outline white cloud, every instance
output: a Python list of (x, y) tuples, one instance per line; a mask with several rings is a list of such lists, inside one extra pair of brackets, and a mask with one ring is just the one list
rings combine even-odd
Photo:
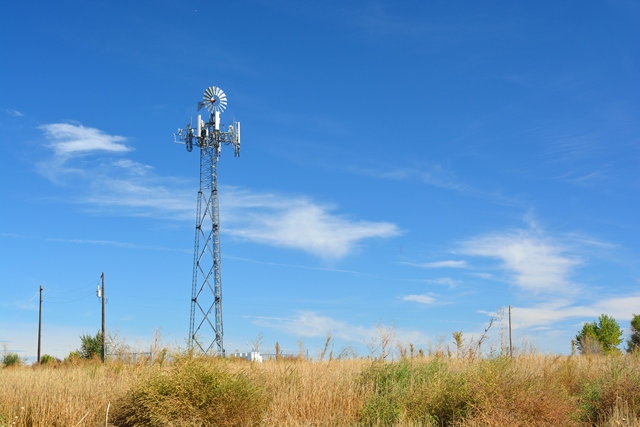
[(425, 304), (431, 304), (435, 302), (435, 298), (432, 297), (428, 295), (407, 295), (402, 297), (402, 299), (406, 301), (410, 301)]
[(378, 168), (359, 167), (352, 166), (349, 168), (352, 172), (364, 175), (375, 176), (373, 177), (395, 180), (409, 180), (421, 182), (435, 187), (463, 192), (472, 191), (470, 187), (462, 183), (458, 182), (453, 172), (434, 162), (424, 164), (419, 168)]
[(560, 322), (571, 319), (586, 321), (596, 320), (601, 314), (606, 314), (615, 318), (619, 323), (623, 320), (630, 320), (633, 313), (637, 311), (640, 306), (640, 295), (632, 295), (625, 297), (618, 297), (604, 298), (589, 305), (576, 305), (568, 300), (555, 300), (551, 301), (531, 307), (512, 307), (513, 324), (514, 328), (531, 328), (547, 326), (552, 326)]
[(434, 162), (430, 162), (414, 167), (390, 167), (386, 164), (375, 167), (351, 166), (347, 169), (356, 174), (391, 180), (404, 180), (418, 182), (431, 186), (486, 200), (491, 200), (501, 204), (521, 206), (523, 204), (517, 198), (507, 197), (496, 191), (490, 191), (474, 187), (459, 180), (454, 171), (439, 164)]
[(466, 260), (444, 260), (442, 261), (431, 262), (423, 263), (407, 263), (405, 264), (423, 268), (468, 268)]
[(259, 326), (276, 329), (293, 336), (306, 337), (325, 337), (329, 334), (336, 338), (350, 341), (367, 339), (371, 334), (372, 328), (368, 328), (360, 326), (352, 325), (346, 322), (337, 320), (308, 311), (302, 311), (296, 316), (283, 318), (267, 317), (257, 318), (253, 323)]
[(500, 268), (505, 269), (511, 276), (511, 282), (522, 289), (534, 292), (547, 292), (551, 293), (564, 292), (574, 292), (578, 290), (578, 286), (569, 280), (572, 270), (582, 262), (577, 256), (568, 254), (564, 247), (551, 239), (543, 237), (537, 233), (521, 230), (512, 233), (496, 234), (475, 238), (467, 241), (461, 246), (460, 253), (468, 255), (494, 258), (502, 261)]
[(131, 174), (137, 175), (141, 176), (149, 174), (154, 169), (152, 166), (146, 165), (127, 159), (120, 159), (113, 162), (113, 166), (119, 167)]
[(4, 112), (9, 115), (15, 117), (22, 117), (25, 115), (19, 111), (12, 109), (3, 109)]
[(494, 277), (491, 273), (475, 272), (470, 274), (479, 277), (483, 279), (491, 279)]
[(141, 175), (134, 173), (130, 176), (122, 176), (118, 178), (110, 171), (104, 170), (108, 173), (92, 177), (90, 193), (81, 198), (81, 202), (88, 205), (104, 214), (110, 214), (130, 216), (155, 216), (166, 219), (193, 220), (194, 216), (196, 199), (195, 194), (191, 195), (180, 185), (183, 181), (163, 177), (148, 173)]
[(229, 188), (221, 196), (226, 202), (221, 208), (221, 215), (224, 219), (226, 233), (245, 239), (275, 246), (297, 249), (328, 259), (342, 258), (357, 249), (359, 242), (365, 239), (377, 237), (385, 238), (399, 235), (401, 232), (395, 224), (351, 219), (345, 216), (332, 213), (332, 208), (312, 201), (303, 197), (289, 197), (275, 194), (255, 193), (235, 188)]
[(271, 317), (261, 317), (253, 321), (254, 325), (275, 329), (296, 337), (312, 337), (323, 338), (330, 334), (334, 338), (340, 339), (349, 342), (355, 342), (364, 343), (369, 341), (374, 337), (379, 337), (381, 329), (393, 331), (396, 340), (406, 345), (410, 343), (417, 345), (429, 343), (429, 338), (421, 331), (410, 329), (398, 329), (394, 326), (374, 325), (370, 327), (355, 325), (310, 311), (303, 311), (292, 317), (279, 318)]
[(423, 280), (427, 283), (429, 283), (441, 285), (445, 285), (451, 288), (455, 288), (456, 287), (462, 283), (462, 281), (447, 277), (441, 277), (443, 278), (429, 279), (428, 279)]
[(72, 239), (50, 238), (45, 239), (49, 241), (88, 245), (111, 246), (115, 247), (147, 250), (170, 251), (174, 251), (191, 253), (191, 251), (189, 250), (159, 246), (143, 245), (133, 243), (116, 241), (88, 239)]
[[(79, 161), (76, 154), (105, 154), (127, 152), (130, 148), (122, 144), (125, 138), (106, 134), (100, 130), (73, 124), (51, 124), (41, 127), (52, 142), (48, 145), (54, 152), (53, 158), (39, 165), (41, 173), (55, 182), (60, 182), (72, 173), (75, 179), (66, 181), (67, 186), (80, 195), (71, 202), (86, 205), (91, 211), (106, 215), (145, 216), (178, 220), (194, 220), (197, 184), (188, 180), (162, 176), (156, 173), (153, 167), (125, 158), (114, 159), (103, 157)], [(293, 197), (270, 193), (260, 193), (232, 187), (220, 187), (220, 214), (223, 233), (256, 243), (301, 250), (325, 259), (339, 259), (355, 252), (363, 240), (376, 237), (385, 238), (400, 235), (399, 229), (394, 223), (359, 220), (335, 213), (333, 208), (313, 201), (305, 197)]]
[(41, 126), (40, 129), (44, 130), (46, 136), (51, 142), (49, 145), (53, 150), (57, 156), (66, 157), (98, 151), (113, 152), (124, 152), (131, 151), (131, 148), (121, 143), (127, 140), (125, 137), (108, 135), (98, 129), (67, 123), (56, 123)]

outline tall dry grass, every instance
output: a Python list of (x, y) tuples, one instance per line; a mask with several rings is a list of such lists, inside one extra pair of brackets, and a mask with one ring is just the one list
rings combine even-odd
[(138, 366), (127, 366), (116, 364), (104, 366), (97, 361), (90, 361), (81, 364), (48, 366), (38, 366), (0, 369), (0, 427), (10, 426), (23, 427), (46, 427), (93, 426), (104, 425), (108, 405), (121, 397), (138, 381), (138, 377), (145, 368)]
[(269, 408), (262, 421), (262, 426), (340, 426), (357, 425), (362, 407), (366, 398), (366, 388), (361, 384), (360, 375), (362, 368), (367, 362), (360, 360), (323, 361), (318, 362), (280, 360), (256, 366), (256, 380), (263, 382), (271, 398)]
[(515, 358), (499, 357), (467, 359), (456, 357), (407, 357), (395, 362), (361, 359), (312, 361), (283, 359), (257, 363), (230, 359), (198, 358), (188, 355), (173, 355), (171, 363), (134, 365), (112, 362), (105, 365), (94, 362), (0, 369), (0, 426), (105, 426), (109, 407), (109, 426), (232, 426), (454, 426), (461, 427), (524, 426), (640, 426), (640, 356), (600, 357), (521, 355)]

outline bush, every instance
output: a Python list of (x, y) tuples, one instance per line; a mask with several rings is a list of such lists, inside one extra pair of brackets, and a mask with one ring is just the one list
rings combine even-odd
[(40, 357), (40, 364), (44, 365), (47, 364), (55, 364), (59, 361), (56, 358), (48, 354), (45, 354)]
[(80, 336), (81, 342), (81, 346), (79, 352), (83, 359), (91, 359), (95, 357), (100, 357), (102, 352), (102, 334), (99, 330), (95, 336), (84, 334)]
[(554, 378), (522, 368), (522, 362), (505, 357), (499, 357), (479, 360), (462, 365), (437, 357), (428, 362), (404, 360), (396, 363), (374, 363), (363, 371), (363, 378), (370, 391), (363, 407), (361, 421), (364, 426), (386, 426), (409, 425), (434, 426), (468, 425), (533, 426), (568, 426), (579, 425), (574, 419), (575, 409), (566, 390), (555, 382)]
[(395, 363), (376, 362), (362, 372), (362, 380), (371, 387), (372, 392), (365, 402), (362, 412), (361, 422), (367, 426), (392, 426), (402, 423), (416, 424), (425, 426), (446, 425), (456, 419), (463, 418), (467, 411), (467, 384), (461, 376), (453, 373), (447, 368), (447, 364), (437, 357), (429, 362), (403, 360)]
[(168, 426), (172, 425), (210, 427), (224, 427), (257, 425), (267, 405), (266, 393), (262, 388), (255, 385), (243, 373), (237, 374), (229, 372), (228, 362), (211, 358), (186, 356), (180, 358), (166, 369), (154, 369), (143, 379), (124, 397), (114, 405), (112, 420), (114, 424), (122, 427), (145, 426)]
[(18, 354), (9, 352), (2, 354), (2, 364), (4, 367), (21, 366), (23, 363), (23, 361)]
[(580, 405), (582, 419), (592, 423), (607, 417), (614, 409), (622, 404), (626, 405), (627, 409), (636, 416), (640, 416), (640, 380), (639, 357), (627, 356), (627, 359), (621, 358), (604, 359), (602, 371), (599, 375), (585, 378), (579, 385), (577, 392)]

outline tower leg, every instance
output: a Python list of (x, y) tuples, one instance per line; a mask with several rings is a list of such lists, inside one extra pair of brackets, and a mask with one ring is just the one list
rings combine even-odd
[(200, 155), (200, 188), (198, 195), (194, 252), (194, 264), (192, 280), (192, 290), (189, 337), (189, 344), (190, 348), (198, 349), (206, 354), (217, 354), (224, 355), (222, 315), (222, 296), (220, 262), (219, 210), (217, 184), (217, 150), (215, 146), (205, 144), (201, 146)]

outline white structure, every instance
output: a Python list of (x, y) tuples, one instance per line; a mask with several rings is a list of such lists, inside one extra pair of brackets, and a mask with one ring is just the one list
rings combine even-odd
[(259, 352), (251, 351), (253, 352), (236, 352), (233, 356), (243, 358), (251, 362), (256, 362), (260, 363), (263, 361), (262, 356)]

